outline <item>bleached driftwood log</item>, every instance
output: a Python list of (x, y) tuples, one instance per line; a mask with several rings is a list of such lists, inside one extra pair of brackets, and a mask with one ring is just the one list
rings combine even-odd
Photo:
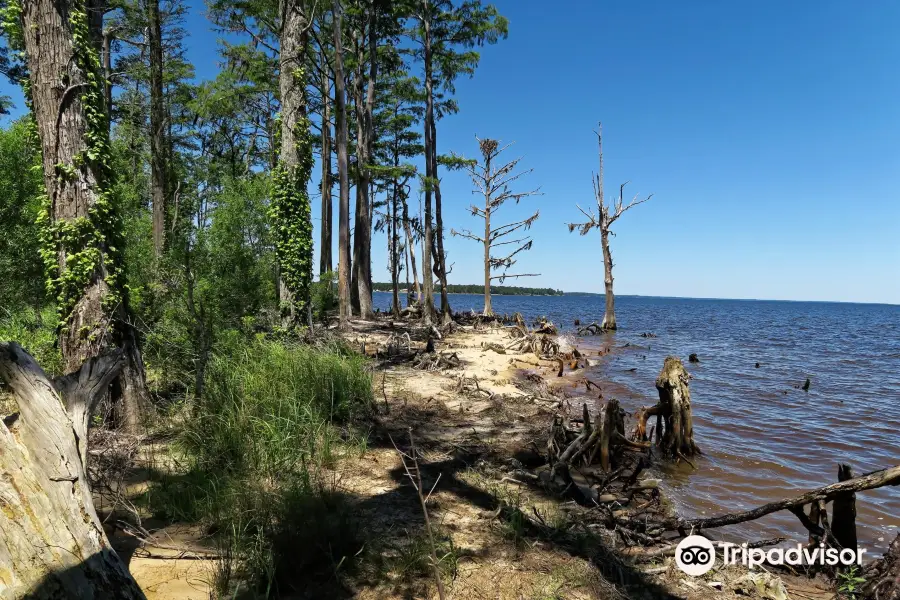
[(125, 361), (122, 353), (89, 359), (78, 372), (52, 382), (30, 355), (15, 343), (0, 343), (0, 377), (13, 393), (20, 412), (7, 416), (0, 424), (0, 585), (0, 597), (7, 599), (143, 599), (143, 594), (110, 544), (94, 509), (85, 467), (88, 419), (98, 398), (122, 368)]

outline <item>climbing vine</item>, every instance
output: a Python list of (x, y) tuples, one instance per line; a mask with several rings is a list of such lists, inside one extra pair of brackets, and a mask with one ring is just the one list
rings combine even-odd
[[(304, 113), (298, 120), (293, 131), (298, 164), (289, 164), (283, 155), (273, 171), (273, 190), (270, 211), (273, 224), (276, 252), (280, 265), (282, 278), (291, 294), (292, 307), (282, 307), (283, 310), (292, 308), (295, 316), (303, 313), (309, 303), (313, 266), (313, 234), (311, 216), (311, 206), (308, 191), (313, 165), (312, 143), (309, 120)], [(304, 80), (302, 69), (298, 69), (293, 76), (301, 81)]]
[[(54, 166), (53, 180), (38, 218), (41, 234), (41, 255), (48, 275), (47, 284), (49, 293), (55, 298), (60, 328), (66, 330), (74, 309), (88, 287), (100, 276), (104, 277), (107, 289), (103, 297), (103, 309), (108, 313), (123, 301), (124, 287), (122, 248), (122, 220), (111, 191), (112, 174), (110, 168), (111, 159), (104, 83), (99, 56), (90, 39), (87, 11), (83, 0), (75, 0), (70, 6), (69, 22), (73, 38), (73, 63), (85, 80), (72, 87), (73, 100), (77, 96), (85, 120), (84, 149), (76, 154), (70, 163), (57, 162)], [(85, 215), (69, 219), (54, 219), (52, 200), (70, 185), (92, 185), (94, 200)], [(26, 88), (26, 97), (31, 105), (32, 99)]]

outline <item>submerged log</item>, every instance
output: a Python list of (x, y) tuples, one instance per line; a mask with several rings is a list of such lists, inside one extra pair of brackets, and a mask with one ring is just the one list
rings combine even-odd
[(656, 429), (660, 448), (664, 456), (678, 459), (699, 454), (699, 450), (694, 441), (689, 383), (690, 377), (679, 358), (672, 356), (668, 356), (656, 381), (659, 398)]
[(6, 418), (0, 425), (0, 529), (0, 597), (14, 599), (26, 598), (43, 599), (68, 598), (90, 600), (103, 598), (144, 599), (143, 594), (110, 544), (94, 509), (86, 473), (85, 460), (88, 418), (97, 400), (125, 364), (122, 355), (89, 359), (79, 371), (53, 383), (28, 353), (15, 343), (0, 343), (0, 376), (15, 396), (19, 411), (17, 418)]

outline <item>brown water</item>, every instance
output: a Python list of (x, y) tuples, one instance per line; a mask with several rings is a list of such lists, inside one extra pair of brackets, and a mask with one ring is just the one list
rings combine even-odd
[[(627, 411), (658, 401), (654, 383), (666, 354), (680, 356), (693, 377), (691, 387), (696, 440), (705, 454), (691, 468), (686, 465), (667, 471), (664, 484), (682, 516), (709, 516), (746, 509), (836, 481), (838, 462), (848, 462), (857, 474), (900, 464), (900, 306), (824, 303), (619, 297), (617, 301), (618, 333), (578, 339), (579, 348), (615, 347), (615, 351), (589, 370), (591, 378), (616, 384), (604, 396), (616, 396)], [(870, 554), (880, 554), (900, 529), (900, 487), (889, 487), (857, 494), (859, 540)], [(602, 320), (603, 296), (523, 297), (494, 297), (494, 309), (500, 312), (522, 312), (528, 319), (542, 314), (567, 329), (577, 317), (583, 323)], [(723, 530), (723, 539), (761, 538), (779, 535), (802, 542), (807, 536), (795, 516), (782, 511), (753, 522)], [(452, 297), (455, 310), (481, 309), (479, 296), (457, 295)], [(697, 352), (701, 363), (687, 364), (688, 354)], [(812, 383), (808, 393), (799, 389), (808, 376)], [(642, 332), (652, 332), (657, 337), (641, 338)]]

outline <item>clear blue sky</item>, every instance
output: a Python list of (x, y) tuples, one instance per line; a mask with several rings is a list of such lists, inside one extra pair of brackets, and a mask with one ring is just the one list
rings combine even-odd
[[(522, 166), (535, 168), (526, 184), (542, 187), (544, 194), (506, 212), (512, 220), (536, 206), (542, 214), (533, 231), (535, 246), (516, 267), (543, 275), (519, 282), (574, 291), (603, 291), (599, 236), (568, 234), (563, 222), (580, 218), (574, 204), (592, 205), (591, 174), (596, 167), (595, 126), (603, 120), (606, 182), (609, 194), (629, 179), (631, 193), (654, 193), (654, 199), (628, 213), (617, 223), (612, 243), (617, 291), (622, 294), (900, 303), (900, 4), (892, 0), (761, 2), (570, 2), (551, 5), (533, 0), (502, 0), (495, 3), (510, 22), (510, 38), (483, 49), (481, 66), (473, 79), (458, 82), (460, 113), (439, 123), (439, 151), (476, 155), (475, 135), (516, 142), (509, 155), (524, 155)], [(442, 177), (446, 227), (478, 227), (465, 208), (473, 201), (466, 175), (449, 172)], [(189, 48), (200, 78), (214, 76), (217, 60), (213, 41), (199, 1), (191, 14)], [(447, 236), (452, 283), (481, 282), (481, 248), (474, 242)], [(373, 278), (387, 281), (385, 238), (375, 238)], [(20, 97), (2, 83), (0, 93)]]

